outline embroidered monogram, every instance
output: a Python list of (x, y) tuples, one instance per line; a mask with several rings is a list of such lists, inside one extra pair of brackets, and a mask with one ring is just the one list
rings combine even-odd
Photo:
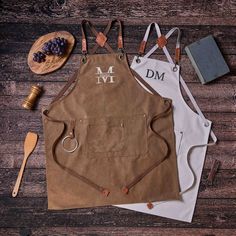
[(115, 83), (114, 78), (116, 76), (112, 75), (114, 74), (113, 70), (114, 66), (110, 66), (107, 72), (103, 72), (100, 67), (96, 67), (97, 71), (96, 76), (97, 74), (97, 83), (95, 84), (108, 83)]
[(157, 79), (163, 81), (164, 79), (164, 77), (165, 73), (163, 73), (160, 75), (158, 71), (156, 71), (154, 72), (153, 70), (149, 69), (147, 69), (146, 76), (146, 78), (152, 78)]

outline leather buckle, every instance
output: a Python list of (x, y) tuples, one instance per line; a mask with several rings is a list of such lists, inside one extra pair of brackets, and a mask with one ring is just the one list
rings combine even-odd
[(107, 37), (101, 32), (99, 32), (96, 38), (96, 42), (97, 42), (99, 46), (104, 47), (105, 44), (107, 40)]

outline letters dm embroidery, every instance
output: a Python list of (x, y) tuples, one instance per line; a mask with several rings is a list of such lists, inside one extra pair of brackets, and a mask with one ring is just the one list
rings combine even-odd
[(147, 69), (146, 76), (146, 78), (150, 78), (157, 79), (163, 81), (164, 79), (165, 73), (164, 72), (160, 75), (158, 71), (154, 71), (150, 69)]

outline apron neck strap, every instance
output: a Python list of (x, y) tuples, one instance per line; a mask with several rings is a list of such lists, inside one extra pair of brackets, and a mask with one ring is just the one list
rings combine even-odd
[(175, 64), (179, 64), (180, 60), (180, 56), (181, 52), (180, 45), (181, 32), (179, 28), (177, 27), (175, 27), (171, 29), (166, 35), (167, 36), (163, 36), (166, 37), (168, 39), (170, 36), (176, 32), (177, 32), (177, 37), (175, 51)]
[(81, 24), (82, 36), (82, 52), (83, 54), (87, 54), (88, 53), (87, 46), (87, 42), (85, 33), (84, 28), (85, 25), (88, 25), (91, 31), (94, 35), (96, 38), (96, 44), (91, 51), (91, 54), (94, 54), (98, 48), (100, 45), (100, 47), (104, 47), (111, 53), (113, 53), (113, 50), (107, 42), (107, 37), (106, 37), (111, 28), (113, 24), (113, 23), (117, 22), (119, 24), (118, 43), (118, 49), (119, 51), (123, 51), (123, 44), (122, 29), (122, 25), (120, 20), (116, 19), (109, 21), (104, 31), (105, 32), (97, 32), (96, 30), (90, 21), (86, 20), (83, 20)]
[(147, 28), (143, 39), (140, 45), (139, 50), (139, 56), (143, 56), (144, 54), (147, 42), (151, 29), (152, 25), (154, 25), (156, 30), (157, 36), (160, 37), (161, 35), (160, 29), (158, 25), (159, 24), (157, 24), (154, 22), (153, 22), (149, 24)]
[(166, 46), (168, 41), (167, 41), (170, 36), (175, 32), (177, 31), (178, 32), (176, 44), (175, 55), (175, 64), (179, 64), (180, 58), (180, 42), (181, 32), (179, 28), (175, 27), (173, 28), (165, 35), (162, 34), (159, 25), (156, 23), (153, 22), (148, 26), (143, 39), (140, 46), (139, 52), (139, 56), (143, 56), (145, 51), (147, 41), (150, 31), (152, 25), (154, 24), (158, 38), (157, 37), (156, 45), (143, 57), (148, 57), (153, 53), (155, 52), (157, 48), (159, 48), (163, 49), (163, 50), (166, 55), (168, 59), (171, 63), (174, 63), (169, 54), (169, 52), (167, 56), (167, 50)]

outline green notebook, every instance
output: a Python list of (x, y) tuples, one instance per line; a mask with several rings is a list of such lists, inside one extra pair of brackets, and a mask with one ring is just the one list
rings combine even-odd
[(205, 84), (213, 80), (226, 74), (230, 71), (228, 66), (225, 61), (213, 37), (211, 35), (204, 38), (185, 47), (185, 50), (198, 76), (202, 84)]

